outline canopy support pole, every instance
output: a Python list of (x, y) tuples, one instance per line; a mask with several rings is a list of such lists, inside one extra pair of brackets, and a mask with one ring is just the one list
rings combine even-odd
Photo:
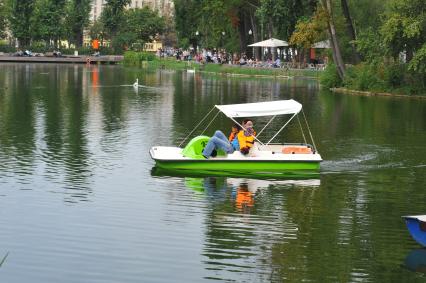
[(309, 134), (313, 144), (315, 152), (317, 152), (317, 149), (312, 135), (307, 121), (305, 114), (302, 108), (303, 117), (304, 115), (305, 122), (307, 126)]
[(260, 131), (257, 135), (257, 137), (260, 136), (260, 135), (264, 130), (272, 121), (276, 116), (277, 115), (273, 116), (270, 120)]
[(297, 116), (297, 120), (300, 127), (301, 131), (305, 144), (307, 144), (306, 138), (304, 134), (304, 132), (302, 126), (300, 122), (299, 116)]
[(186, 140), (201, 124), (210, 114), (215, 108), (214, 106), (208, 113), (195, 127), (184, 139), (179, 145), (178, 147), (180, 147)]
[(297, 114), (296, 112), (281, 128), (266, 144), (267, 145), (269, 145), (270, 142), (284, 129), (287, 125)]

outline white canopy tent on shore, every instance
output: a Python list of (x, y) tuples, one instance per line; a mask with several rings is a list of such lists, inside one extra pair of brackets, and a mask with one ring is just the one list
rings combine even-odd
[(263, 41), (261, 41), (247, 46), (252, 47), (272, 47), (272, 48), (289, 46), (289, 44), (285, 41), (273, 38), (268, 39)]
[[(250, 47), (254, 47), (269, 48), (273, 48), (286, 47), (290, 45), (285, 41), (273, 38), (271, 38), (266, 40), (254, 43), (250, 45), (247, 46)], [(275, 58), (275, 52), (272, 52), (273, 58), (274, 60)], [(263, 55), (263, 52), (262, 53)]]

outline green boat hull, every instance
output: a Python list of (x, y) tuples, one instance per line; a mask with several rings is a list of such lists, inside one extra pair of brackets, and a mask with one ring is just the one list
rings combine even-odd
[(320, 162), (316, 161), (284, 161), (239, 161), (207, 160), (193, 160), (189, 161), (171, 160), (163, 161), (165, 160), (156, 160), (156, 166), (160, 168), (171, 170), (188, 170), (202, 172), (217, 172), (232, 173), (245, 174), (252, 173), (263, 174), (261, 173), (281, 174), (293, 172), (305, 173), (312, 173), (319, 172), (320, 166)]
[(151, 169), (151, 175), (154, 176), (189, 177), (223, 177), (246, 178), (250, 178), (272, 180), (300, 180), (317, 178), (321, 177), (318, 171), (306, 170), (296, 170), (292, 171), (288, 170), (284, 171), (276, 172), (260, 171), (262, 172), (224, 171), (201, 170), (183, 169), (171, 169), (163, 168), (156, 166)]

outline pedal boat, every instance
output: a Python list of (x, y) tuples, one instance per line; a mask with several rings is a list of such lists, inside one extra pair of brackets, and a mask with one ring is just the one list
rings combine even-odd
[(426, 247), (426, 215), (417, 215), (413, 216), (403, 216), (406, 222), (407, 227), (413, 239), (423, 246)]
[[(217, 105), (205, 116), (178, 147), (162, 146), (155, 146), (150, 149), (150, 154), (157, 167), (170, 170), (189, 170), (193, 172), (220, 172), (226, 174), (260, 174), (275, 175), (290, 173), (318, 173), (320, 168), (321, 156), (317, 151), (315, 144), (300, 103), (292, 99), (287, 100), (253, 103), (225, 105)], [(238, 151), (231, 154), (226, 154), (219, 150), (216, 157), (204, 158), (202, 152), (210, 137), (203, 135), (194, 137), (184, 148), (180, 147), (185, 141), (210, 114), (215, 109), (219, 110), (215, 117), (221, 112), (243, 128), (236, 119), (251, 117), (270, 116), (271, 118), (261, 131), (255, 136), (255, 142), (248, 155), (244, 155)], [(306, 143), (306, 139), (300, 122), (304, 143), (287, 143), (281, 144), (271, 143), (301, 110), (313, 145)], [(290, 115), (290, 117), (268, 142), (263, 142), (259, 139), (263, 131), (277, 115)]]

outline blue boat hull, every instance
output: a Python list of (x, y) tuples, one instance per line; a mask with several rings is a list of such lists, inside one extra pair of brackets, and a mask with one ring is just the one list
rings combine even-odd
[(426, 247), (426, 222), (421, 221), (415, 218), (411, 218), (407, 217), (406, 219), (405, 217), (407, 227), (412, 237), (420, 244), (425, 247)]

